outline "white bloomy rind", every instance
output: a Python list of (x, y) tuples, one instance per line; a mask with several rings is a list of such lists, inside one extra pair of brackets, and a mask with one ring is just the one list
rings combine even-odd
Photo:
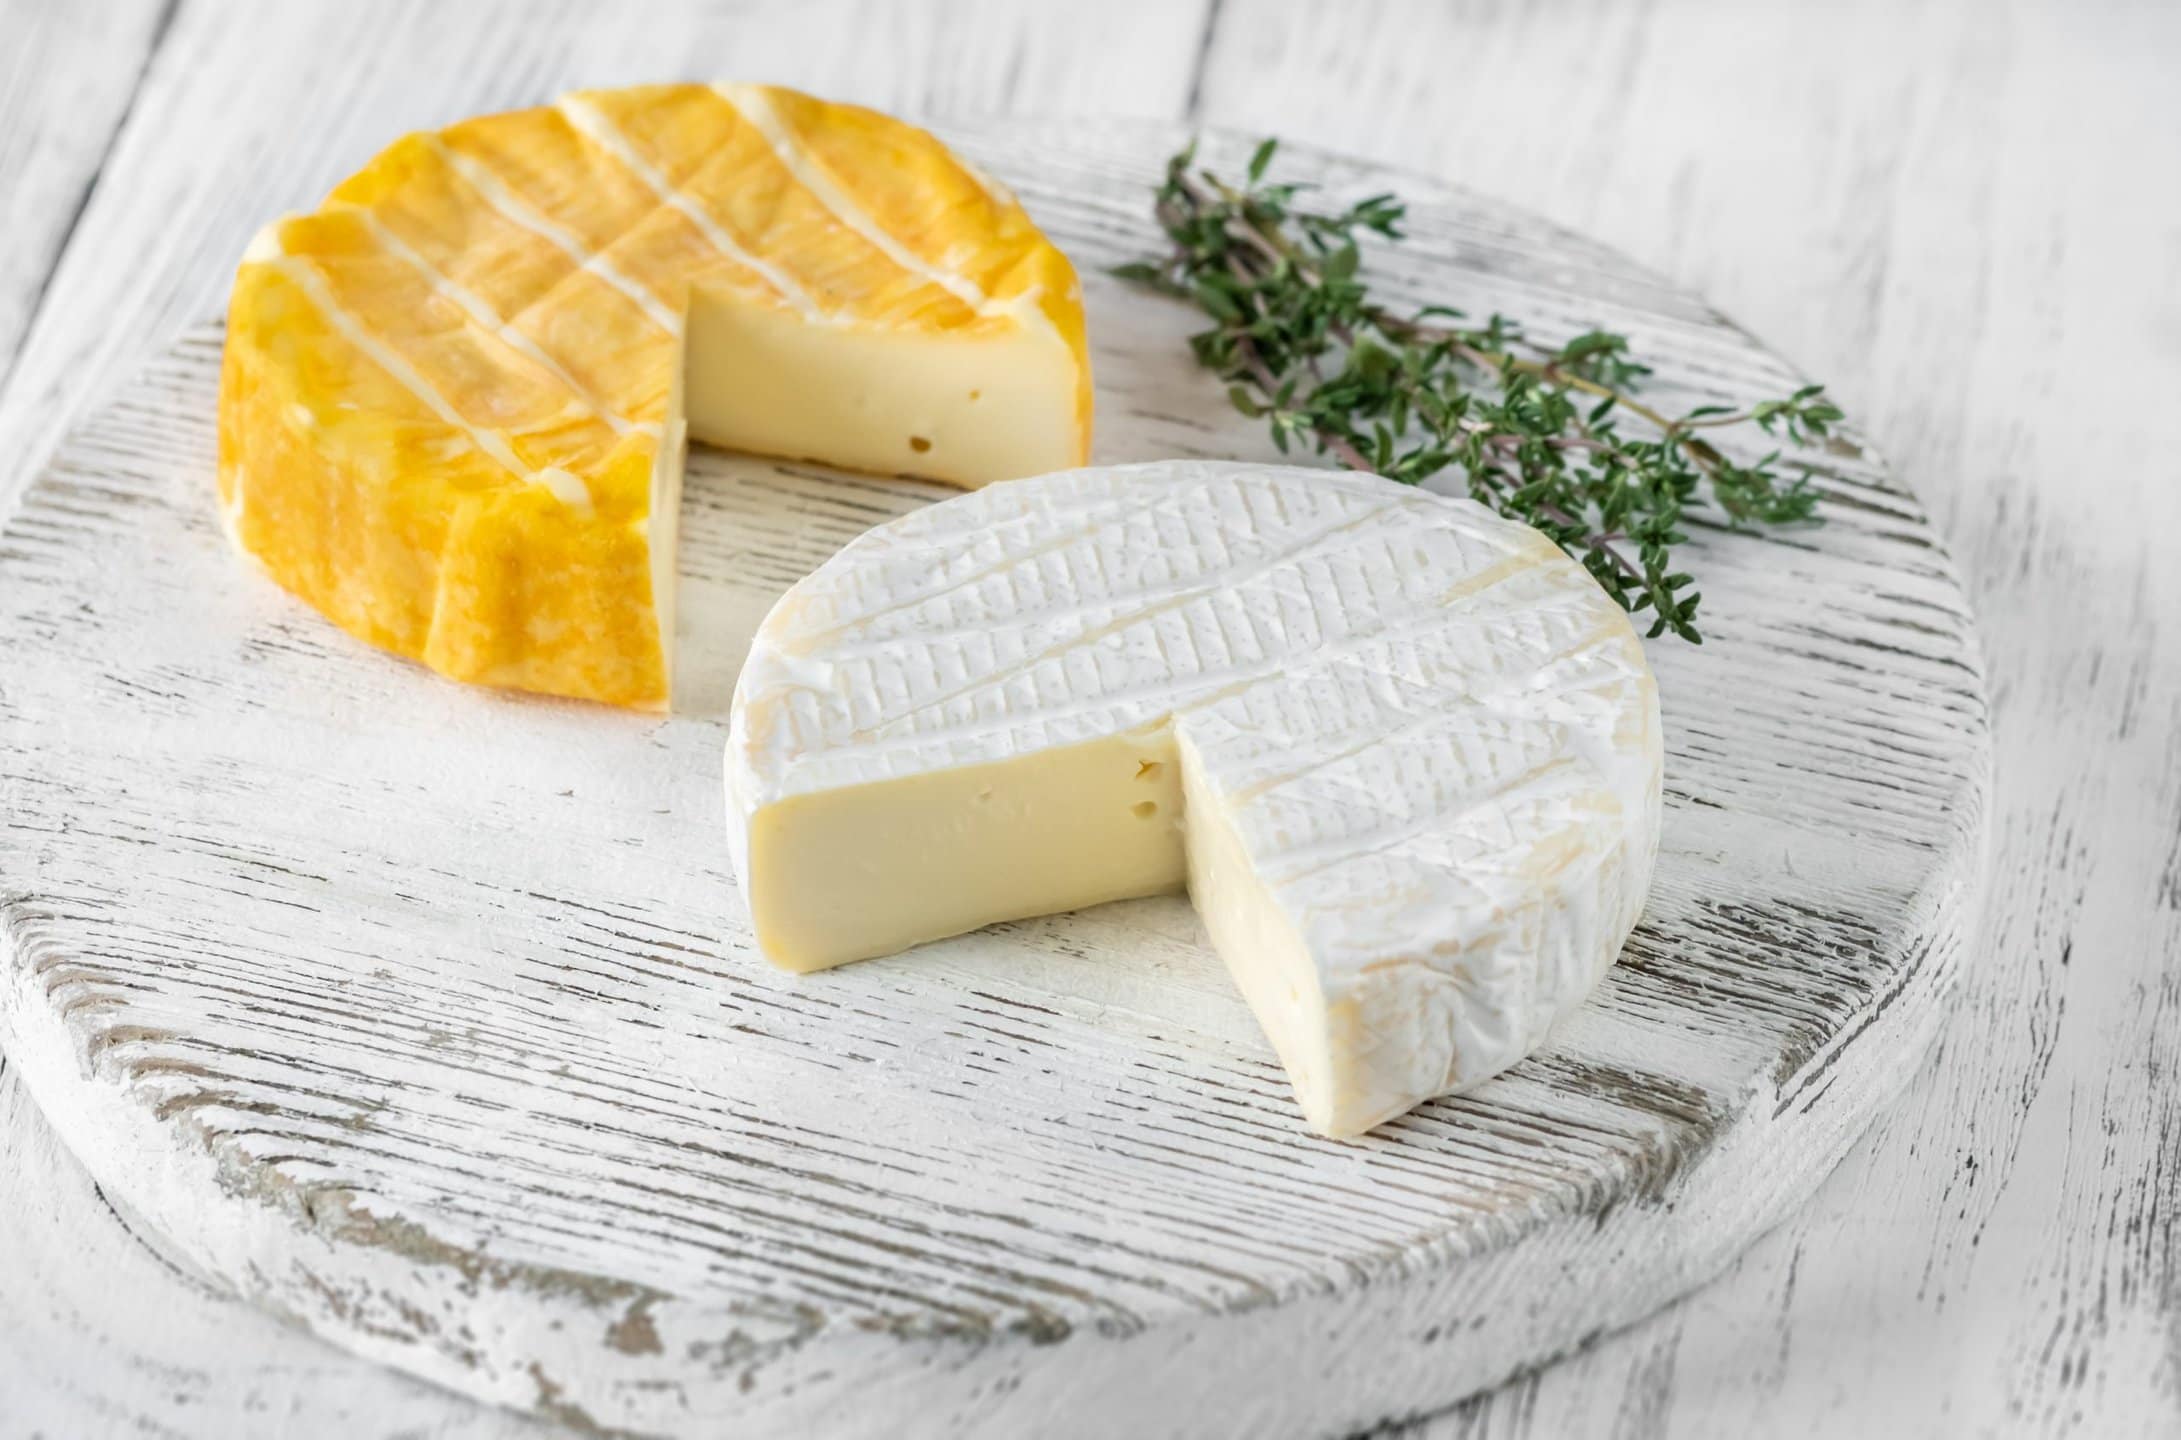
[(875, 528), (791, 589), (761, 626), (737, 688), (725, 768), (733, 856), (761, 946), (789, 969), (821, 969), (1014, 916), (1188, 885), (1211, 936), (1285, 1064), (1313, 1129), (1352, 1136), (1429, 1098), (1472, 1086), (1526, 1056), (1599, 983), (1640, 915), (1652, 873), (1661, 811), (1662, 739), (1656, 690), (1629, 619), (1579, 566), (1539, 533), (1474, 505), (1363, 477), (1261, 465), (1181, 461), (1067, 472), (990, 487)]

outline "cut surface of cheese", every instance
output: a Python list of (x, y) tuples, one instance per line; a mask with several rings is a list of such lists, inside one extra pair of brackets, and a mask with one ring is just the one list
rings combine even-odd
[(991, 487), (891, 521), (857, 540), (788, 592), (761, 626), (736, 690), (726, 764), (730, 846), (759, 947), (778, 965), (802, 972), (881, 955), (992, 923), (1186, 887), (1212, 940), (1289, 1074), (1309, 1124), (1326, 1135), (1352, 1136), (1431, 1097), (1471, 1086), (1528, 1054), (1595, 987), (1636, 922), (1648, 891), (1661, 812), (1662, 740), (1656, 690), (1628, 617), (1548, 538), (1468, 502), (1323, 470), (1180, 461), (1068, 472)]
[(669, 700), (676, 513), (685, 440), (969, 487), (1083, 463), (1092, 403), (1080, 294), (1074, 271), (1011, 196), (920, 130), (872, 112), (765, 86), (656, 86), (573, 94), (554, 106), (479, 118), (392, 144), (313, 212), (269, 225), (240, 265), (230, 310), (220, 401), (219, 497), (232, 538), (280, 581), (355, 635), (468, 681), (657, 709)]

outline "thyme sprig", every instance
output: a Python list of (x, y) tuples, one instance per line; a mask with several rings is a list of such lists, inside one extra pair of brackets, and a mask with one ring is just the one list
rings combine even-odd
[(1746, 424), (1800, 446), (1824, 438), (1842, 415), (1817, 384), (1742, 408), (1710, 405), (1669, 416), (1635, 396), (1649, 374), (1620, 335), (1598, 329), (1549, 346), (1501, 314), (1474, 326), (1458, 311), (1434, 304), (1406, 314), (1375, 300), (1362, 276), (1361, 235), (1401, 240), (1405, 208), (1393, 195), (1374, 195), (1331, 214), (1296, 207), (1303, 185), (1265, 179), (1277, 145), (1269, 139), (1256, 148), (1240, 188), (1195, 165), (1195, 145), (1171, 158), (1154, 215), (1173, 245), (1165, 255), (1117, 267), (1116, 275), (1197, 305), (1214, 323), (1190, 339), (1196, 359), (1223, 379), (1238, 411), (1265, 419), (1281, 452), (1302, 444), (1349, 467), (1411, 485), (1458, 466), (1473, 496), (1503, 515), (1532, 524), (1577, 558), (1626, 609), (1653, 615), (1651, 630), (1699, 643), (1693, 576), (1670, 568), (1686, 505), (1704, 487), (1736, 528), (1812, 521), (1818, 497), (1806, 475), (1782, 476), (1779, 450), (1746, 465), (1729, 458), (1705, 433)]

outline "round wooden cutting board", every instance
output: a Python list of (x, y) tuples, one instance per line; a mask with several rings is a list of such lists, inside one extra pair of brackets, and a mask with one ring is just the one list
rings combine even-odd
[[(461, 688), (350, 640), (234, 557), (220, 533), (212, 483), (219, 333), (194, 333), (71, 437), (0, 539), (0, 1042), (91, 1172), (196, 1270), (344, 1346), (477, 1395), (596, 1429), (709, 1434), (1331, 1434), (1437, 1407), (1641, 1315), (1700, 1282), (1807, 1195), (1922, 1059), (1961, 961), (1978, 883), (1988, 776), (1985, 704), (1964, 596), (1915, 498), (1851, 441), (1808, 456), (1827, 496), (1824, 527), (1762, 538), (1704, 526), (1693, 546), (1708, 643), (1651, 642), (1669, 736), (1667, 823), (1648, 916), (1593, 1001), (1540, 1054), (1469, 1096), (1435, 1102), (1353, 1144), (1308, 1134), (1272, 1055), (1179, 897), (1014, 924), (812, 977), (776, 973), (751, 949), (726, 862), (720, 760), (730, 691), (748, 634), (779, 592), (862, 529), (942, 491), (706, 452), (693, 456), (681, 549), (684, 700), (670, 719)], [(1411, 202), (1411, 239), (1371, 260), (1396, 295), (1519, 316), (1548, 338), (1600, 325), (1630, 333), (1664, 409), (1780, 394), (1799, 377), (1719, 316), (1601, 247), (1431, 181), (1322, 157), (1282, 157), (1340, 200), (1391, 188)], [(1094, 337), (1101, 461), (1272, 454), (1186, 352), (1191, 313), (1103, 275), (1153, 244), (1148, 196), (1177, 135), (1149, 128), (1055, 124), (946, 134), (1009, 183), (1083, 271)], [(1214, 143), (1211, 163), (1238, 171), (1247, 150)]]

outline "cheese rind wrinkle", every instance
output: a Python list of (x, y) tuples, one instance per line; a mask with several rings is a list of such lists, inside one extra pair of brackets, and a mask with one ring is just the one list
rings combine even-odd
[(230, 535), (280, 582), (356, 635), (467, 681), (656, 709), (670, 698), (675, 518), (685, 436), (752, 452), (971, 486), (1082, 463), (1087, 453), (1091, 391), (1080, 295), (1073, 270), (1012, 199), (984, 184), (927, 133), (874, 113), (767, 87), (676, 85), (578, 93), (553, 106), (481, 118), (395, 142), (311, 212), (267, 226), (244, 257), (232, 297), (220, 405), (220, 502)]
[[(994, 487), (892, 521), (858, 540), (791, 590), (760, 628), (737, 689), (726, 766), (732, 848), (761, 949), (799, 971), (866, 958), (995, 921), (1187, 884), (1210, 935), (1293, 1080), (1308, 1122), (1326, 1135), (1354, 1135), (1431, 1097), (1474, 1085), (1526, 1055), (1597, 985), (1636, 922), (1649, 887), (1661, 807), (1662, 749), (1656, 691), (1628, 617), (1546, 537), (1476, 506), (1363, 477), (1242, 464), (1168, 462), (1063, 473)], [(970, 803), (987, 790), (1010, 798), (995, 817)], [(1157, 823), (1122, 824), (1146, 800)]]

